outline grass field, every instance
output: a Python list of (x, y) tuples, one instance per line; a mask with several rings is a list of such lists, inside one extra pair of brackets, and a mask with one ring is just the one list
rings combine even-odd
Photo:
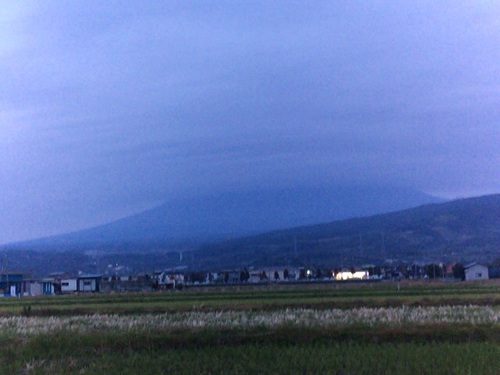
[(186, 289), (180, 292), (65, 296), (0, 300), (0, 374), (195, 374), (478, 374), (500, 374), (500, 283), (402, 283), (398, 286), (392, 283), (362, 284), (321, 284), (242, 286)]

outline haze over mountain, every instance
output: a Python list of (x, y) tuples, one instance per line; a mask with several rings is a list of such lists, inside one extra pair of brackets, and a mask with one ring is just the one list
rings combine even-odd
[(378, 264), (388, 261), (398, 263), (471, 261), (476, 260), (488, 263), (495, 261), (500, 262), (500, 194), (496, 194), (441, 203), (425, 205), (397, 212), (333, 222), (319, 225), (306, 226), (277, 231), (207, 246), (197, 253), (197, 262), (208, 264), (215, 262), (229, 266), (250, 265), (310, 264), (348, 267), (368, 262)]
[(20, 243), (33, 247), (45, 246), (60, 248), (111, 245), (115, 248), (125, 243), (132, 243), (142, 247), (152, 244), (165, 247), (174, 243), (187, 242), (198, 244), (206, 242), (286, 228), (370, 215), (398, 210), (441, 200), (411, 189), (375, 186), (370, 187), (352, 186), (347, 187), (329, 186), (330, 187), (297, 188), (282, 190), (263, 190), (221, 194), (202, 198), (173, 201), (165, 203), (153, 209), (101, 226), (73, 233)]

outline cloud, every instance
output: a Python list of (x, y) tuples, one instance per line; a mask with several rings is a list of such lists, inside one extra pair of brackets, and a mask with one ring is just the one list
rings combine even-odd
[[(494, 2), (422, 2), (416, 3), (358, 2), (184, 2), (88, 2), (64, 4), (46, 0), (42, 3), (23, 2), (0, 12), (0, 120), (0, 189), (5, 192), (1, 203), (21, 223), (28, 206), (41, 206), (36, 215), (45, 218), (30, 225), (34, 233), (61, 231), (103, 221), (167, 199), (224, 190), (326, 183), (400, 184), (447, 196), (458, 196), (468, 192), (499, 191), (498, 151), (500, 94), (498, 5)], [(22, 233), (17, 223), (9, 231)], [(0, 226), (10, 226), (6, 218)], [(63, 218), (52, 224), (55, 216)]]

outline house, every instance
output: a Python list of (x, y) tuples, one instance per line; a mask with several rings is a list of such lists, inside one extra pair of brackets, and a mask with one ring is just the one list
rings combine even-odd
[(38, 296), (43, 295), (43, 288), (42, 283), (36, 280), (31, 280), (26, 283), (27, 287), (25, 293), (22, 295), (27, 296)]
[(219, 273), (223, 276), (221, 282), (228, 284), (235, 284), (239, 282), (240, 280), (240, 273), (238, 270), (230, 269), (226, 269), (228, 270), (223, 270)]
[(354, 269), (350, 271), (340, 271), (335, 274), (335, 280), (339, 281), (352, 280), (365, 280), (369, 279), (369, 272), (364, 270), (354, 270)]
[(265, 282), (269, 281), (267, 274), (266, 275), (265, 271), (253, 271), (251, 272), (250, 273), (250, 277), (248, 281), (251, 283), (256, 283)]
[(13, 289), (10, 294), (11, 296), (15, 295), (20, 296), (32, 296), (51, 295), (55, 295), (54, 283), (52, 279), (44, 279), (40, 280), (36, 279), (26, 279), (21, 281), (23, 282), (12, 284), (9, 289), (13, 288), (14, 286), (16, 290), (14, 295)]
[(101, 275), (89, 274), (81, 274), (77, 279), (77, 288), (78, 292), (99, 292), (100, 286), (100, 282), (102, 278), (102, 276)]
[(6, 296), (16, 296), (24, 294), (26, 287), (26, 281), (23, 273), (19, 272), (2, 272), (0, 275), (0, 289), (2, 294)]
[[(168, 271), (163, 271), (162, 273), (154, 273), (152, 286), (153, 290), (158, 290), (179, 289), (184, 286), (184, 282), (185, 276), (179, 273), (171, 273)], [(207, 274), (207, 279), (209, 277)]]
[(77, 291), (77, 279), (72, 278), (68, 278), (66, 279), (61, 279), (60, 284), (60, 292), (63, 293), (73, 293)]
[(488, 267), (484, 265), (474, 262), (464, 267), (465, 271), (465, 279), (466, 281), (473, 280), (485, 280), (489, 279), (489, 276)]
[(51, 278), (41, 279), (42, 287), (42, 291), (44, 295), (52, 295), (56, 294), (55, 285), (56, 285), (52, 279)]

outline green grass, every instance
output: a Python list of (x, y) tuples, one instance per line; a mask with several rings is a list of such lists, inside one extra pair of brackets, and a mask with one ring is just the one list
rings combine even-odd
[(258, 341), (255, 337), (235, 343), (220, 342), (221, 334), (207, 333), (208, 337), (202, 338), (200, 343), (188, 340), (178, 347), (164, 344), (173, 342), (172, 338), (152, 337), (122, 337), (114, 335), (107, 337), (41, 337), (27, 343), (19, 343), (8, 350), (2, 350), (0, 357), (0, 367), (2, 373), (65, 374), (163, 374), (363, 374), (457, 374), (486, 374), (497, 375), (500, 368), (500, 344), (482, 341), (461, 343), (437, 342), (381, 342), (377, 343), (337, 340), (334, 336), (327, 339), (295, 342), (282, 339), (278, 340)]
[[(29, 335), (0, 332), (0, 374), (241, 374), (412, 374), (473, 374), (500, 375), (500, 324), (453, 324), (438, 322), (428, 324), (331, 326), (327, 327), (282, 325), (269, 327), (208, 328), (161, 330), (100, 330), (81, 332), (58, 331)], [(28, 315), (44, 317), (77, 315), (84, 319), (93, 319), (86, 315), (99, 314), (139, 315), (149, 319), (145, 314), (217, 311), (239, 311), (264, 312), (281, 311), (288, 308), (312, 308), (317, 310), (337, 308), (348, 310), (358, 307), (440, 306), (472, 305), (493, 307), (497, 312), (500, 307), (500, 288), (498, 283), (401, 283), (399, 292), (395, 283), (372, 284), (274, 285), (238, 287), (192, 288), (178, 292), (64, 296), (32, 298), (6, 298), (0, 300), (0, 316), (9, 317)]]

